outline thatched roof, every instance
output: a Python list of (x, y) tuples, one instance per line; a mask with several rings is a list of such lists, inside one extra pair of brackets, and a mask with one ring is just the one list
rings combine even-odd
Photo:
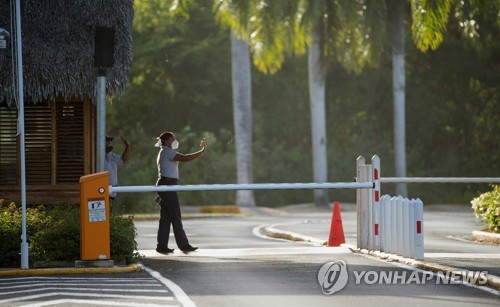
[[(97, 71), (94, 65), (95, 31), (96, 27), (113, 27), (115, 32), (114, 39), (114, 66), (107, 73), (107, 94), (113, 95), (122, 91), (126, 84), (132, 59), (132, 44), (133, 0), (21, 0), (21, 21), (23, 56), (24, 92), (27, 99), (34, 103), (44, 100), (52, 100), (61, 95), (66, 99), (74, 97), (90, 98), (94, 100)], [(16, 1), (0, 0), (0, 27), (12, 33), (5, 49), (0, 49), (0, 102), (4, 101), (13, 106), (16, 89), (13, 85), (12, 48), (15, 44), (15, 32), (11, 25), (15, 25), (14, 13), (10, 6)]]

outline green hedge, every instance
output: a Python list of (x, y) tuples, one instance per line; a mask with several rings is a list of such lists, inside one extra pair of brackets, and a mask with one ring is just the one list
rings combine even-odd
[(498, 186), (493, 186), (493, 190), (489, 192), (484, 193), (479, 196), (471, 201), (475, 216), (483, 221), (485, 229), (490, 230), (496, 233), (500, 233), (500, 185), (496, 185)]
[[(38, 261), (72, 261), (80, 259), (80, 213), (79, 206), (71, 205), (55, 205), (53, 206), (39, 206), (27, 209), (27, 235), (29, 246), (29, 259), (32, 264)], [(0, 200), (0, 256), (0, 267), (18, 266), (20, 262), (21, 224), (22, 215), (20, 206)], [(110, 240), (111, 258), (116, 262), (134, 263), (141, 257), (137, 252), (137, 244), (135, 240), (136, 232), (132, 217), (123, 217), (111, 212), (110, 221)]]

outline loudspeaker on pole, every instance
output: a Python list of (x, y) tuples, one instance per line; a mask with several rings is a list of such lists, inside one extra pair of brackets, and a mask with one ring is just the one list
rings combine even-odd
[(101, 68), (111, 68), (114, 63), (114, 28), (110, 27), (97, 27), (95, 31), (95, 48), (94, 63), (94, 67)]

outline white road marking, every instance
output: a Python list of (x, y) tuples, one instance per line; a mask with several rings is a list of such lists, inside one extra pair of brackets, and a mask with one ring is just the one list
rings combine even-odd
[[(45, 282), (41, 282), (39, 283), (31, 283), (19, 285), (9, 286), (0, 287), (0, 290), (10, 289), (17, 288), (38, 287), (39, 286), (80, 286), (83, 284), (79, 283), (57, 283)], [(88, 284), (93, 286), (112, 287), (161, 287), (161, 285), (156, 283), (148, 283), (126, 284), (121, 284), (105, 283), (101, 284), (91, 283), (93, 284)]]
[[(138, 237), (157, 237), (157, 234), (141, 234), (143, 235), (138, 235)], [(187, 238), (188, 237), (198, 236), (198, 234), (186, 234)], [(170, 237), (174, 237), (174, 233), (170, 233), (169, 235)]]
[(175, 299), (173, 297), (153, 296), (135, 296), (129, 295), (107, 294), (80, 293), (54, 292), (46, 293), (37, 295), (25, 296), (13, 298), (8, 299), (0, 300), (0, 304), (10, 302), (16, 302), (28, 300), (34, 300), (54, 296), (66, 296), (87, 297), (110, 298), (126, 299), (147, 300), (152, 300), (171, 301)]
[(127, 306), (134, 307), (138, 306), (145, 307), (156, 307), (175, 306), (179, 305), (151, 304), (131, 303), (121, 302), (117, 303), (117, 302), (104, 301), (96, 300), (88, 300), (66, 299), (61, 299), (59, 300), (55, 300), (32, 304), (27, 305), (23, 305), (23, 307), (37, 307), (59, 305), (68, 306), (66, 305), (81, 304), (89, 305), (90, 304), (95, 305), (118, 306)]
[(149, 258), (157, 257), (155, 258), (176, 257), (226, 257), (224, 258), (233, 257), (255, 256), (276, 255), (309, 254), (334, 254), (351, 253), (351, 250), (347, 246), (335, 247), (316, 247), (309, 246), (305, 247), (264, 248), (239, 248), (217, 249), (205, 249), (201, 248), (193, 252), (184, 253), (180, 251), (176, 250), (172, 253), (165, 255), (157, 253), (155, 250), (140, 250), (139, 253)]
[(107, 281), (118, 282), (116, 281), (125, 282), (148, 281), (155, 281), (154, 279), (150, 278), (113, 278), (91, 277), (61, 277), (41, 276), (26, 276), (28, 277), (1, 278), (2, 281), (9, 280), (62, 280), (66, 281), (71, 280), (92, 280)]
[(426, 252), (425, 254), (425, 258), (453, 258), (474, 259), (500, 259), (500, 254), (491, 254), (469, 253), (430, 253)]
[(162, 276), (160, 273), (149, 268), (140, 263), (139, 262), (139, 266), (145, 271), (148, 272), (151, 276), (159, 281), (169, 288), (174, 294), (178, 301), (182, 303), (183, 306), (188, 307), (196, 307), (196, 305), (179, 286), (172, 281)]
[(17, 294), (22, 293), (27, 293), (44, 291), (51, 290), (64, 290), (79, 291), (83, 290), (87, 291), (110, 292), (125, 292), (129, 293), (133, 292), (138, 293), (168, 293), (168, 290), (158, 290), (136, 289), (116, 289), (94, 288), (75, 288), (71, 287), (67, 288), (55, 287), (43, 287), (45, 288), (40, 288), (24, 290), (5, 292), (0, 293), (0, 296), (5, 295)]

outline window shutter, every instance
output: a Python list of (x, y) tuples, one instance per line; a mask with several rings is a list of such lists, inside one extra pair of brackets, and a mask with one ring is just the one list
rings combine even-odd
[(0, 108), (0, 185), (17, 185), (17, 141), (16, 137), (17, 131), (17, 110), (14, 108), (9, 109), (5, 106), (1, 105)]
[(57, 183), (78, 183), (80, 178), (84, 173), (84, 133), (83, 122), (84, 114), (82, 102), (59, 102), (56, 110), (57, 134)]
[(42, 185), (51, 184), (52, 164), (52, 115), (51, 108), (45, 105), (25, 105), (25, 136), (26, 158), (26, 183), (32, 185)]

